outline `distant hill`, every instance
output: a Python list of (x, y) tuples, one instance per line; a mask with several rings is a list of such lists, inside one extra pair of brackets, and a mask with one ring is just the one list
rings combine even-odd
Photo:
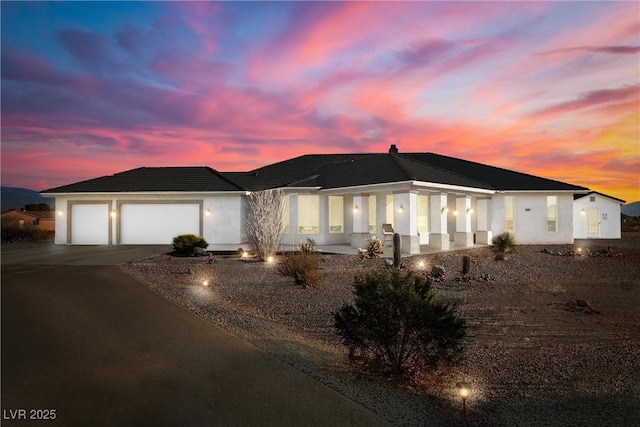
[(48, 204), (53, 209), (56, 201), (52, 198), (47, 198), (43, 197), (36, 191), (28, 189), (2, 186), (0, 195), (1, 205), (1, 211), (4, 212), (11, 209), (22, 209), (27, 204), (36, 203), (34, 204), (44, 203)]
[(630, 216), (640, 216), (640, 201), (624, 205), (621, 208), (621, 213)]

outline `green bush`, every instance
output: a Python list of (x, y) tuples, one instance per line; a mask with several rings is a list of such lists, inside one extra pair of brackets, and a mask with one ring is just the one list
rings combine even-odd
[(205, 239), (199, 236), (192, 234), (184, 234), (173, 238), (172, 245), (175, 252), (182, 255), (191, 255), (195, 247), (198, 247), (206, 249), (209, 246)]
[(285, 277), (293, 278), (296, 284), (304, 287), (315, 286), (319, 282), (320, 276), (319, 267), (320, 261), (320, 257), (317, 253), (309, 252), (289, 252), (284, 255), (282, 259), (278, 264), (277, 270), (279, 274)]
[(516, 244), (515, 240), (515, 236), (509, 232), (506, 231), (502, 233), (493, 237), (492, 240), (492, 244), (491, 248), (494, 254), (495, 260), (504, 260), (508, 254), (514, 251)]
[(461, 353), (462, 348), (461, 344), (466, 332), (466, 321), (456, 316), (452, 306), (438, 302), (431, 289), (431, 283), (413, 272), (402, 273), (399, 269), (384, 270), (383, 269), (355, 276), (355, 305), (346, 305), (334, 314), (336, 330), (343, 342), (348, 348), (353, 360), (357, 355), (367, 368), (381, 371), (385, 374), (402, 377), (413, 377), (417, 375), (434, 371), (446, 364), (454, 362)]

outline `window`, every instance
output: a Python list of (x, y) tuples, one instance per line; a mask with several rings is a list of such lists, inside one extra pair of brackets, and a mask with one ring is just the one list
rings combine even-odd
[(343, 206), (344, 202), (342, 196), (328, 196), (329, 214), (329, 233), (343, 233), (344, 229), (344, 211)]
[(557, 196), (547, 196), (547, 232), (557, 232), (557, 217), (558, 207)]
[(429, 223), (428, 219), (429, 205), (429, 197), (425, 195), (417, 195), (417, 230), (419, 234), (424, 235), (429, 234)]
[(298, 233), (303, 234), (318, 234), (320, 230), (319, 223), (319, 196), (315, 195), (300, 195), (297, 197), (298, 201)]
[(505, 230), (513, 234), (515, 230), (515, 196), (504, 196), (505, 206)]
[(368, 230), (369, 228), (369, 233), (374, 234), (376, 233), (376, 204), (377, 206), (376, 200), (376, 196), (374, 195), (370, 195), (368, 199), (369, 207), (368, 206), (369, 225)]
[(393, 226), (394, 218), (393, 199), (393, 195), (386, 195), (386, 223), (392, 224)]
[(283, 199), (283, 213), (284, 233), (286, 234), (290, 233), (290, 197), (289, 195), (285, 195)]

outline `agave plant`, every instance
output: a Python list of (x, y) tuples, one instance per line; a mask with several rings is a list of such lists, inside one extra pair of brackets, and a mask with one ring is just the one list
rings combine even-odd
[(492, 238), (492, 244), (491, 248), (494, 254), (496, 260), (502, 260), (506, 259), (507, 254), (514, 251), (516, 244), (515, 240), (515, 236), (509, 232), (504, 232), (498, 235), (497, 235)]

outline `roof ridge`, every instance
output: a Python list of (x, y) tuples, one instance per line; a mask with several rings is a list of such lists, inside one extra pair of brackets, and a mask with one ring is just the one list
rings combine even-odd
[[(466, 175), (461, 174), (452, 170), (443, 168), (439, 166), (424, 162), (407, 156), (412, 153), (399, 153), (389, 153), (396, 156), (400, 156), (404, 159), (439, 170), (448, 174), (464, 178), (477, 183), (481, 185), (485, 186), (486, 189), (497, 190), (494, 186), (488, 183)], [(425, 153), (428, 154), (434, 154), (432, 153)]]
[[(488, 167), (512, 173), (523, 175), (534, 178), (553, 182), (568, 185), (566, 184), (576, 187), (580, 187), (588, 190), (589, 188), (566, 182), (539, 176), (524, 172), (516, 171), (512, 169), (508, 169), (503, 167), (485, 164), (469, 160), (463, 159), (456, 157), (448, 156), (430, 152), (424, 154), (426, 154), (454, 160), (457, 161), (465, 162), (484, 167)], [(482, 182), (474, 178), (469, 177), (467, 178)]]
[(208, 166), (203, 167), (218, 177), (241, 190), (246, 191), (246, 188), (245, 188), (234, 181), (230, 179), (225, 176), (220, 172)]

